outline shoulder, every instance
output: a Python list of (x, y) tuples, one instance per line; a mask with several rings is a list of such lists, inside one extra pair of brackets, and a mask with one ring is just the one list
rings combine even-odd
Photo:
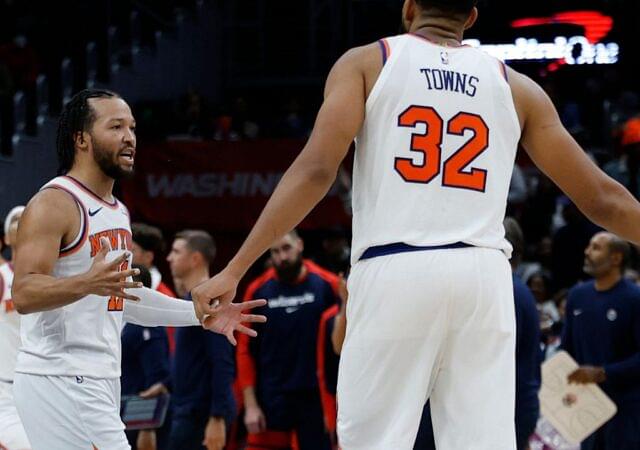
[(245, 300), (250, 300), (254, 293), (261, 288), (268, 282), (275, 279), (275, 270), (272, 268), (270, 268), (261, 275), (252, 281), (246, 289)]
[(48, 187), (35, 194), (26, 207), (21, 220), (21, 229), (27, 224), (37, 225), (48, 228), (57, 224), (67, 225), (72, 223), (78, 214), (78, 208), (75, 200), (71, 194), (61, 189), (52, 187)]
[(318, 265), (314, 262), (310, 260), (305, 259), (303, 262), (309, 273), (318, 276), (321, 280), (332, 285), (339, 283), (339, 277), (335, 274), (325, 269)]
[(593, 295), (595, 293), (594, 280), (589, 280), (591, 281), (581, 282), (572, 287), (568, 292), (568, 301), (580, 301), (580, 299)]

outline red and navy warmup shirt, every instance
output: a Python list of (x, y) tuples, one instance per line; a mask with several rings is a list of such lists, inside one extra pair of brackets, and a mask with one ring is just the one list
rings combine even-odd
[(259, 393), (282, 393), (318, 388), (318, 381), (316, 371), (316, 349), (319, 323), (323, 312), (337, 302), (338, 294), (338, 277), (308, 260), (303, 260), (307, 273), (304, 277), (291, 284), (280, 281), (274, 269), (270, 269), (251, 283), (245, 295), (245, 301), (250, 299), (265, 298), (269, 304), (255, 310), (255, 314), (264, 314), (268, 319), (267, 324), (253, 324), (259, 337), (250, 339), (243, 335), (240, 336), (238, 347), (238, 374), (240, 387), (255, 386)]

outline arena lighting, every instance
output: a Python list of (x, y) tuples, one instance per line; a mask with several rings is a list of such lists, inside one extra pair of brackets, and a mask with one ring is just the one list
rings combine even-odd
[(599, 41), (607, 35), (613, 26), (613, 19), (595, 11), (574, 11), (558, 13), (550, 17), (528, 18), (515, 20), (511, 24), (512, 28), (518, 28), (559, 24), (569, 24), (581, 26), (585, 31), (584, 36), (576, 36), (570, 37), (558, 36), (551, 42), (540, 42), (536, 39), (517, 38), (513, 44), (484, 44), (476, 39), (468, 39), (463, 42), (473, 47), (477, 47), (498, 58), (505, 61), (531, 60), (536, 61), (554, 61), (547, 67), (551, 72), (566, 64), (571, 65), (594, 64), (612, 64), (617, 63), (620, 49), (618, 43), (603, 43)]

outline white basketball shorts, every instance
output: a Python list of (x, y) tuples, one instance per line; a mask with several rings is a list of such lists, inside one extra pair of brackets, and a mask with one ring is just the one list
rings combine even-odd
[(412, 450), (424, 405), (429, 399), (437, 450), (512, 450), (516, 448), (514, 420), (515, 396), (515, 318), (511, 272), (506, 255), (495, 249), (471, 247), (465, 248), (407, 252), (361, 260), (353, 266), (348, 282), (347, 330), (339, 368), (338, 387), (338, 437), (342, 450)]
[(16, 373), (14, 383), (14, 395), (17, 409), (28, 437), (34, 450), (129, 450), (130, 446), (124, 433), (124, 426), (120, 418), (120, 379), (100, 379), (84, 377), (56, 376), (47, 376)]

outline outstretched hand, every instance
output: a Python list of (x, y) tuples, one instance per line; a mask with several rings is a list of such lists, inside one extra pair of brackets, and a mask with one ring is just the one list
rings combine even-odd
[(217, 333), (225, 335), (231, 344), (237, 345), (234, 335), (235, 330), (253, 337), (257, 336), (257, 332), (242, 323), (261, 323), (267, 320), (264, 315), (248, 314), (244, 312), (267, 304), (266, 300), (253, 300), (241, 303), (232, 303), (237, 288), (238, 280), (223, 271), (207, 281), (195, 287), (191, 292), (197, 316), (204, 328)]

